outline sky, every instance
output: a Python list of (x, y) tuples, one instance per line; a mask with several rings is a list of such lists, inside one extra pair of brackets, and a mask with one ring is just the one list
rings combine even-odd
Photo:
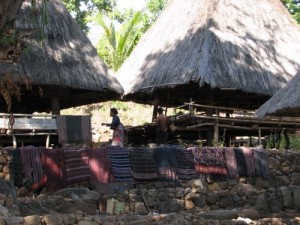
[[(135, 11), (143, 9), (146, 5), (146, 0), (117, 0), (117, 6), (120, 10), (125, 9), (129, 9), (131, 8), (135, 10)], [(91, 28), (89, 34), (88, 32), (88, 36), (94, 46), (96, 46), (96, 45), (102, 34), (102, 29), (100, 26), (96, 25), (91, 25)]]

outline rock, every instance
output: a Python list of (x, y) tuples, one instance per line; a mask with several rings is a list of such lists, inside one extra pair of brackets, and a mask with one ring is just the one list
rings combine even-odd
[(199, 216), (204, 218), (207, 219), (227, 220), (232, 219), (236, 219), (238, 214), (236, 210), (212, 210), (210, 211), (201, 213)]
[(212, 205), (217, 203), (219, 200), (219, 196), (217, 194), (213, 193), (208, 193), (207, 196), (206, 201), (208, 205)]
[(136, 203), (135, 204), (135, 213), (139, 214), (140, 215), (144, 215), (148, 214), (148, 211), (145, 206), (144, 203), (138, 202)]
[(282, 201), (281, 201), (278, 199), (271, 199), (269, 203), (269, 206), (271, 210), (271, 212), (273, 212), (277, 213), (281, 211), (282, 209), (283, 211), (283, 206)]
[(294, 204), (292, 194), (292, 190), (288, 187), (280, 187), (279, 190), (281, 191), (283, 199), (283, 206), (287, 208), (293, 208)]
[(194, 208), (195, 206), (194, 202), (191, 200), (185, 200), (184, 204), (185, 202), (185, 208), (188, 210)]
[(49, 214), (42, 217), (42, 222), (48, 225), (63, 225), (63, 223), (62, 218), (60, 214)]
[(249, 218), (253, 220), (256, 220), (260, 218), (260, 215), (258, 211), (254, 209), (249, 208), (247, 209), (242, 209), (239, 213), (238, 211), (238, 216), (241, 217), (245, 218)]
[(298, 210), (300, 209), (300, 186), (293, 186), (295, 185), (291, 186), (293, 199), (294, 204), (294, 208)]
[(191, 185), (193, 194), (194, 193), (207, 193), (207, 184), (204, 180), (200, 179), (196, 179), (195, 181), (194, 179)]
[(62, 222), (63, 220), (64, 225), (70, 225), (75, 224), (76, 220), (76, 218), (74, 214), (61, 214)]
[(276, 170), (279, 170), (281, 165), (280, 161), (277, 159), (273, 157), (269, 157), (268, 159), (269, 167), (272, 171), (272, 169)]
[(36, 215), (30, 215), (32, 216), (28, 216), (24, 217), (24, 225), (34, 225), (41, 224), (41, 220), (40, 216)]
[(296, 185), (298, 185), (299, 187), (300, 183), (300, 173), (292, 173), (291, 184)]

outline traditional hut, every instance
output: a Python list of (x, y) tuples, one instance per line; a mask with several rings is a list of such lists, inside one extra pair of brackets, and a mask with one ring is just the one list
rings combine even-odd
[(169, 106), (178, 106), (191, 99), (199, 104), (213, 105), (251, 109), (256, 109), (277, 91), (283, 87), (293, 77), (300, 66), (300, 29), (280, 0), (255, 0), (251, 1), (221, 0), (171, 0), (156, 22), (143, 37), (130, 56), (117, 73), (117, 78), (125, 89), (124, 100), (132, 100), (136, 102)]
[[(123, 92), (121, 85), (101, 60), (98, 55), (96, 50), (60, 0), (50, 0), (46, 2), (47, 23), (43, 25), (40, 19), (43, 13), (38, 11), (33, 11), (30, 6), (31, 0), (25, 0), (18, 14), (16, 22), (16, 27), (17, 31), (25, 42), (26, 47), (23, 51), (19, 61), (11, 64), (5, 63), (0, 63), (0, 73), (3, 80), (5, 77), (14, 81), (19, 84), (24, 84), (20, 90), (20, 99), (12, 98), (12, 113), (21, 113), (44, 112), (52, 110), (52, 114), (59, 114), (59, 110), (71, 107), (115, 99), (119, 99)], [(7, 109), (2, 96), (1, 99), (1, 111), (6, 113)], [(35, 17), (35, 12), (39, 15)]]
[(257, 116), (261, 118), (265, 117), (267, 115), (283, 116), (300, 117), (300, 92), (299, 94), (300, 86), (300, 70), (299, 70), (296, 76), (283, 88), (274, 95), (256, 111)]

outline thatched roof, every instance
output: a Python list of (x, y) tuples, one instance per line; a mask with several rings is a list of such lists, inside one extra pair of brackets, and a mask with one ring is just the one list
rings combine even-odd
[(215, 105), (233, 106), (256, 109), (272, 95), (286, 84), (293, 77), (300, 66), (300, 28), (279, 0), (254, 0), (250, 1), (239, 0), (172, 0), (167, 6), (154, 25), (148, 30), (131, 55), (117, 72), (117, 77), (125, 90), (124, 99), (147, 103), (156, 103), (164, 105), (180, 105), (191, 98), (198, 103), (206, 103), (212, 99)]
[(283, 88), (274, 95), (256, 111), (256, 115), (261, 118), (262, 118), (269, 114), (271, 115), (282, 116), (293, 116), (300, 117), (300, 91), (299, 93), (300, 87), (300, 70), (299, 70), (296, 76)]
[[(26, 0), (18, 14), (16, 25), (17, 30), (22, 34), (28, 34), (24, 38), (28, 48), (24, 50), (19, 62), (12, 64), (0, 63), (0, 74), (12, 74), (16, 82), (23, 82), (21, 77), (25, 76), (31, 80), (33, 88), (31, 92), (23, 91), (20, 103), (14, 101), (13, 112), (24, 111), (28, 112), (33, 111), (43, 111), (50, 107), (50, 98), (56, 96), (60, 98), (60, 105), (61, 109), (120, 98), (124, 90), (111, 72), (102, 61), (90, 41), (72, 17), (60, 0), (51, 0), (47, 1), (48, 22), (45, 27), (45, 36), (44, 43), (40, 41), (40, 37), (41, 33), (36, 31), (40, 30), (42, 26), (41, 21), (36, 19), (30, 8), (30, 0)], [(39, 93), (40, 87), (42, 91), (42, 98)]]

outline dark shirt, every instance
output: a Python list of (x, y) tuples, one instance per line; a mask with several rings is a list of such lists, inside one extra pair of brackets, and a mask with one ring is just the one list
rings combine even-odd
[(118, 116), (116, 115), (115, 114), (112, 118), (112, 121), (110, 125), (110, 128), (114, 130), (115, 129), (119, 126), (120, 122), (120, 120)]

